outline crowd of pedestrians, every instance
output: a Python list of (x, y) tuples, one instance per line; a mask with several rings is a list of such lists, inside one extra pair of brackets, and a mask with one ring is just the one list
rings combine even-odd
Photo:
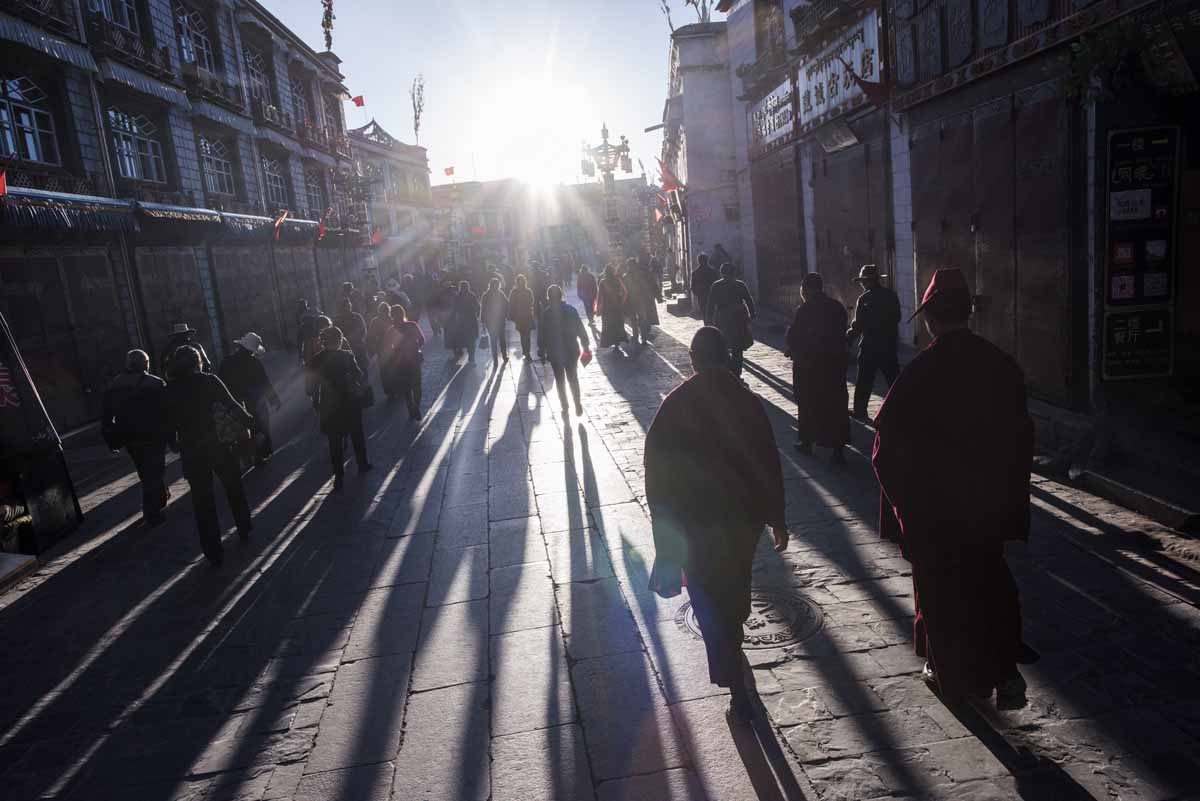
[[(991, 697), (1004, 709), (1024, 705), (1025, 684), (1016, 666), (1037, 657), (1023, 642), (1016, 585), (1004, 559), (1003, 542), (1027, 537), (1033, 437), (1021, 370), (1012, 358), (969, 330), (972, 297), (961, 271), (938, 269), (914, 317), (920, 315), (933, 341), (901, 371), (898, 358), (900, 303), (874, 265), (864, 265), (855, 279), (863, 289), (851, 317), (842, 303), (826, 294), (821, 275), (807, 274), (785, 340), (797, 410), (795, 448), (804, 455), (828, 447), (835, 463), (845, 463), (852, 417), (871, 423), (876, 430), (872, 462), (881, 489), (880, 536), (898, 541), (913, 569), (916, 651), (928, 660), (923, 677), (944, 696)], [(370, 297), (346, 283), (333, 320), (302, 302), (297, 305), (296, 340), (305, 387), (327, 442), (334, 490), (344, 487), (347, 440), (360, 473), (370, 470), (362, 413), (375, 402), (369, 367), (375, 362), (384, 394), (403, 403), (411, 419), (421, 420), (422, 365), (428, 340), (419, 320), (427, 313), (430, 335), (469, 369), (485, 348), (497, 373), (510, 363), (507, 325), (515, 325), (526, 367), (534, 363), (532, 332), (537, 331), (537, 358), (551, 369), (564, 420), (584, 414), (578, 369), (591, 361), (593, 336), (604, 349), (649, 342), (662, 298), (661, 264), (635, 257), (595, 275), (586, 267), (531, 262), (522, 274), (492, 267), (483, 274), (481, 298), (468, 280), (405, 279)], [(646, 494), (655, 532), (651, 589), (669, 598), (687, 588), (703, 636), (712, 683), (730, 689), (730, 717), (745, 721), (754, 715), (739, 644), (750, 607), (751, 569), (760, 533), (769, 525), (777, 551), (788, 546), (780, 456), (764, 406), (741, 378), (758, 308), (748, 288), (724, 253), (718, 267), (702, 253), (690, 282), (703, 323), (689, 349), (695, 373), (665, 398), (646, 435)], [(175, 325), (162, 357), (165, 380), (151, 374), (148, 354), (135, 349), (105, 395), (103, 433), (110, 447), (127, 449), (142, 482), (144, 520), (160, 524), (169, 496), (163, 477), (166, 449), (180, 451), (203, 553), (218, 566), (223, 555), (213, 477), (222, 484), (241, 538), (254, 528), (242, 483), (242, 466), (271, 459), (271, 412), (282, 404), (259, 357), (265, 352), (260, 335), (250, 331), (235, 341), (216, 376), (190, 325)], [(868, 404), (878, 372), (891, 387), (874, 421), (868, 419)], [(852, 406), (847, 386), (850, 348), (858, 342), (858, 371)], [(564, 299), (563, 284), (574, 281), (587, 321)]]

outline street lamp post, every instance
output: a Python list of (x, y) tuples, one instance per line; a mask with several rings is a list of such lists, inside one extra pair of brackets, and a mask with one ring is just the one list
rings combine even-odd
[(619, 243), (620, 223), (615, 204), (615, 181), (614, 172), (619, 169), (626, 173), (632, 173), (632, 161), (627, 137), (621, 135), (619, 144), (610, 144), (607, 124), (603, 123), (601, 133), (602, 141), (599, 146), (592, 148), (584, 147), (585, 156), (590, 159), (601, 174), (604, 196), (604, 216), (609, 235), (609, 260), (615, 262), (620, 258)]

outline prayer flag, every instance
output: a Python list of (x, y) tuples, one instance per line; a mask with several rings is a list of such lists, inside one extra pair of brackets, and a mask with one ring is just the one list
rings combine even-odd
[(276, 242), (280, 241), (281, 232), (283, 224), (289, 215), (289, 210), (283, 209), (279, 216), (275, 221), (273, 235)]
[(319, 220), (317, 237), (318, 241), (322, 240), (327, 231), (327, 219), (333, 212), (332, 206), (329, 206), (321, 216)]
[(665, 165), (661, 158), (657, 158), (660, 167), (660, 171), (664, 191), (671, 191), (683, 188), (683, 185), (671, 170), (670, 168)]

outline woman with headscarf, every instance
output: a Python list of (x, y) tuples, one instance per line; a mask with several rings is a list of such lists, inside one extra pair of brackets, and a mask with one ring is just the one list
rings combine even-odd
[(618, 275), (615, 266), (610, 264), (606, 267), (598, 286), (598, 301), (602, 324), (601, 339), (601, 347), (617, 348), (620, 343), (628, 341), (624, 323), (628, 298), (628, 292), (624, 283)]

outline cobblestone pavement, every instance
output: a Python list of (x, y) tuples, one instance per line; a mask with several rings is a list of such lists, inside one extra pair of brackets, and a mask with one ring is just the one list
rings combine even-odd
[[(1044, 656), (1026, 671), (1032, 704), (1021, 712), (946, 708), (923, 686), (910, 644), (912, 604), (908, 564), (875, 534), (877, 493), (867, 460), (871, 432), (858, 428), (847, 467), (793, 454), (787, 364), (769, 336), (749, 353), (749, 385), (763, 396), (782, 447), (793, 545), (781, 556), (763, 544), (754, 570), (757, 591), (800, 592), (813, 606), (783, 606), (819, 628), (800, 643), (746, 650), (766, 717), (751, 730), (730, 729), (720, 690), (708, 684), (702, 644), (687, 632), (686, 596), (666, 602), (645, 590), (652, 545), (642, 482), (642, 436), (662, 396), (688, 373), (686, 345), (696, 322), (666, 314), (653, 346), (603, 353), (582, 373), (587, 417), (563, 423), (548, 370), (515, 360), (502, 373), (456, 365), (431, 346), (426, 364), (427, 418), (416, 427), (393, 405), (368, 412), (373, 471), (332, 495), (324, 447), (292, 380), (276, 459), (246, 476), (257, 527), (248, 546), (229, 538), (225, 566), (213, 571), (201, 558), (176, 465), (168, 525), (151, 531), (137, 525), (137, 489), (127, 475), (84, 497), (89, 519), (70, 551), (0, 598), (0, 785), (4, 799), (427, 799), (431, 801), (861, 799), (899, 795), (936, 799), (1166, 799), (1200, 793), (1199, 574), (1150, 546), (1153, 523), (1049, 480), (1034, 482), (1034, 536), (1008, 553), (1021, 587), (1028, 639)], [(771, 646), (778, 617), (755, 618), (755, 644)]]

